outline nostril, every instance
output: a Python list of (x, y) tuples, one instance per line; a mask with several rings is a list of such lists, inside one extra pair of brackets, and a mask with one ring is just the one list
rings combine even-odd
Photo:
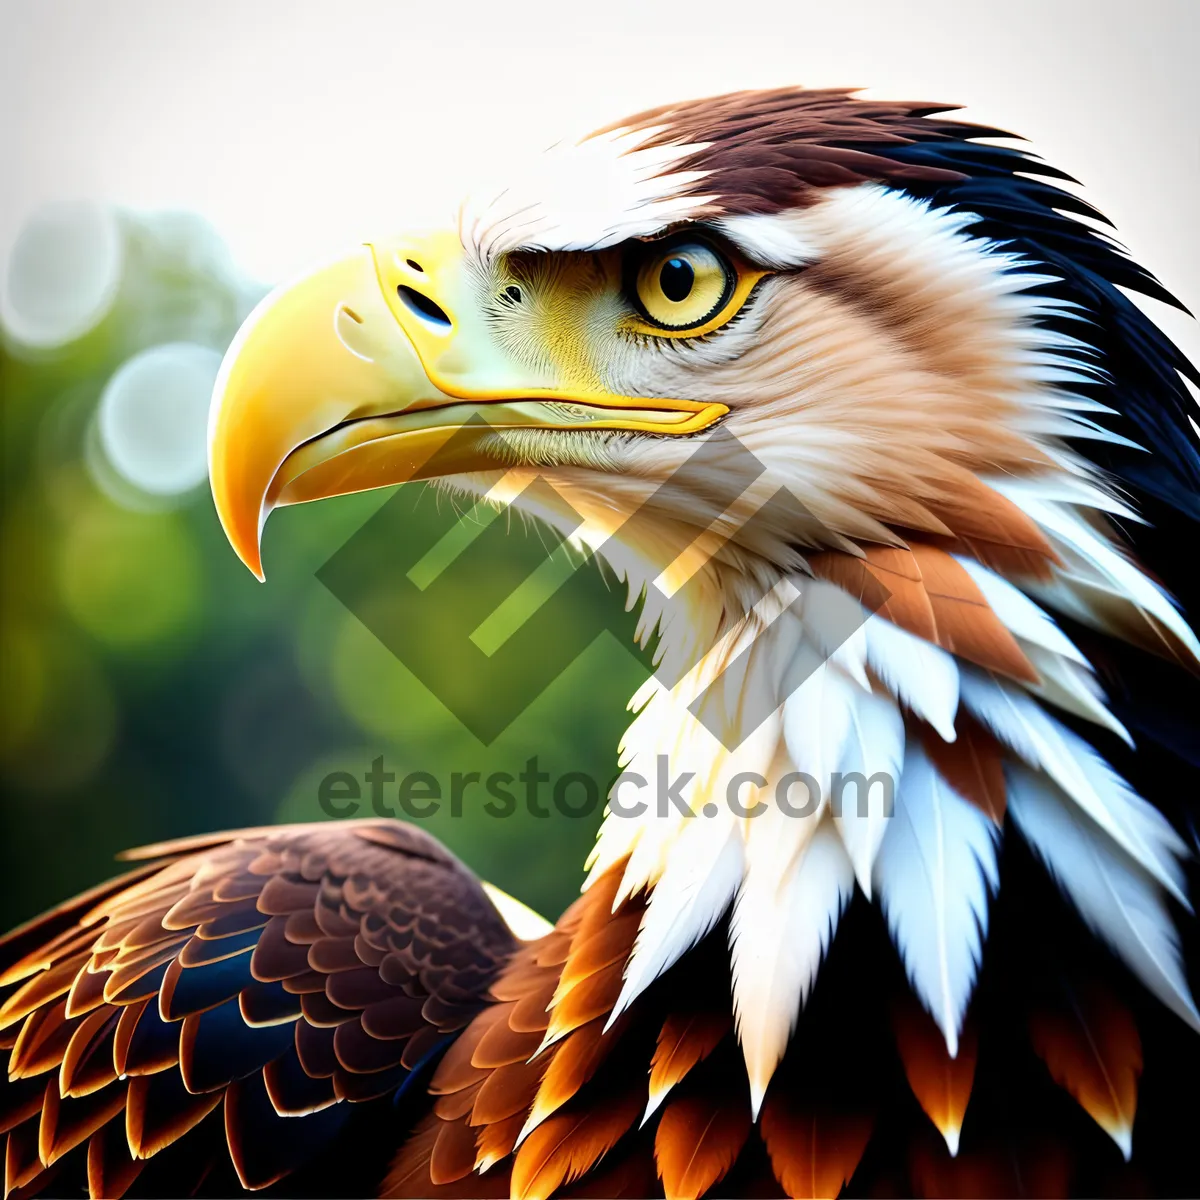
[(409, 310), (431, 323), (447, 327), (451, 325), (450, 318), (441, 307), (436, 304), (433, 300), (412, 288), (405, 285), (399, 285), (397, 291), (400, 299)]
[(409, 258), (405, 260), (407, 266), (414, 271), (420, 273), (424, 273), (423, 268), (416, 260)]

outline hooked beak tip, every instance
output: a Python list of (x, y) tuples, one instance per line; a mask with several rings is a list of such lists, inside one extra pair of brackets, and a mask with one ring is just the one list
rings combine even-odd
[(260, 538), (255, 538), (253, 542), (234, 547), (242, 562), (259, 583), (265, 583), (265, 573), (262, 563)]
[(265, 574), (262, 564), (260, 553), (256, 547), (253, 551), (249, 550), (236, 549), (237, 556), (244, 565), (259, 583), (265, 583)]
[[(261, 517), (250, 525), (233, 505), (217, 503), (218, 514), (227, 539), (239, 560), (260, 583), (265, 581), (261, 552), (261, 536), (263, 521)], [(219, 493), (214, 488), (214, 497)]]

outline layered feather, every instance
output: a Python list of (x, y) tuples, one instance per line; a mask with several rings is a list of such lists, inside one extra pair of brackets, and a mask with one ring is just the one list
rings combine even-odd
[(996, 828), (979, 809), (957, 794), (939, 774), (920, 747), (908, 748), (895, 816), (875, 863), (875, 883), (888, 925), (914, 987), (942, 1031), (951, 1058), (957, 1054), (961, 1028), (976, 976), (987, 925), (989, 893), (997, 887)]
[[(761, 871), (748, 875), (739, 893), (730, 928), (734, 1015), (750, 1081), (751, 1109), (757, 1115), (773, 1072), (783, 1056), (800, 1010), (813, 986), (823, 957), (854, 886), (854, 867), (831, 821), (825, 820), (819, 824), (796, 859), (780, 876)], [(780, 924), (791, 932), (785, 939), (778, 935)], [(772, 820), (769, 813), (759, 825)]]
[(1187, 1023), (1200, 1032), (1200, 1018), (1186, 978), (1178, 935), (1169, 912), (1162, 884), (1084, 813), (1052, 781), (1021, 766), (1011, 766), (1008, 772), (1009, 811), (1026, 839), (1094, 933), (1101, 937), (1156, 996)]

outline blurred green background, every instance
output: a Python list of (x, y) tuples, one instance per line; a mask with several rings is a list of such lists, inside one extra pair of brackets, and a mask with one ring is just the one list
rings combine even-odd
[[(380, 754), (391, 772), (429, 771), (447, 786), (452, 771), (519, 772), (532, 754), (552, 777), (583, 770), (605, 785), (614, 773), (625, 703), (645, 674), (637, 659), (606, 633), (493, 743), (485, 748), (317, 581), (316, 572), (392, 493), (382, 491), (280, 511), (273, 516), (264, 541), (268, 584), (259, 585), (228, 549), (205, 480), (205, 413), (220, 357), (241, 321), (267, 288), (242, 276), (213, 229), (190, 213), (131, 213), (92, 203), (46, 207), (30, 219), (9, 251), (0, 300), (3, 504), (0, 555), (0, 926), (8, 927), (115, 872), (113, 856), (123, 848), (180, 835), (273, 822), (327, 820), (318, 803), (318, 783), (330, 770), (362, 775)], [(480, 790), (469, 792), (461, 820), (444, 810), (422, 823), (478, 872), (553, 919), (576, 893), (600, 818), (534, 817), (521, 808), (507, 820), (487, 816)], [(591, 578), (578, 619), (598, 627), (624, 600), (590, 567)], [(443, 519), (433, 495), (413, 511), (415, 522)], [(505, 570), (502, 549), (484, 569)]]

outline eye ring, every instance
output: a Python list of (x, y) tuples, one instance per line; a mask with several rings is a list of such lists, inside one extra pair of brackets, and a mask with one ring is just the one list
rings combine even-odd
[(689, 231), (656, 241), (630, 243), (623, 265), (624, 289), (628, 299), (639, 315), (651, 328), (671, 335), (700, 330), (722, 314), (738, 289), (739, 275), (733, 264), (709, 239)]

